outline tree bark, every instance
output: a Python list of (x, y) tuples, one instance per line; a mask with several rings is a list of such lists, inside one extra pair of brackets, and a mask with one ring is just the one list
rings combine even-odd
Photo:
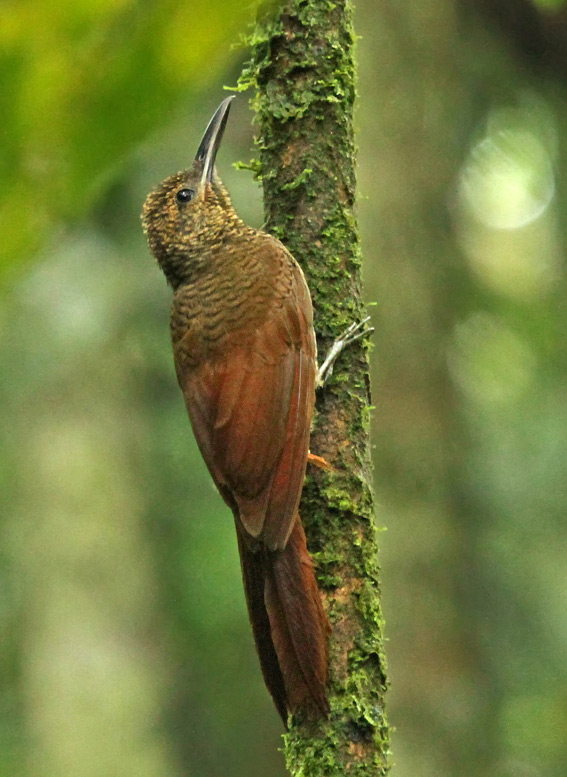
[[(260, 155), (256, 168), (264, 187), (266, 229), (283, 241), (303, 267), (313, 298), (319, 351), (323, 356), (335, 337), (365, 314), (361, 293), (361, 262), (355, 214), (355, 154), (352, 116), (355, 93), (352, 10), (349, 0), (284, 0), (276, 16), (259, 23), (252, 38), (252, 60), (241, 78), (241, 89), (254, 85)], [(285, 739), (286, 763), (292, 775), (331, 777), (346, 774), (377, 777), (388, 772), (389, 732), (384, 712), (385, 676), (374, 497), (372, 491), (369, 428), (370, 403), (367, 343), (356, 342), (341, 355), (326, 386), (318, 391), (316, 418), (312, 429), (311, 451), (326, 458), (333, 468), (332, 472), (309, 468), (300, 508), (331, 626), (329, 698), (332, 710), (329, 720), (315, 724), (293, 719)]]

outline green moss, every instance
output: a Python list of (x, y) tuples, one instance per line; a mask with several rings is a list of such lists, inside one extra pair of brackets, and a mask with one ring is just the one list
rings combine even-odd
[(313, 170), (309, 168), (306, 168), (292, 181), (282, 186), (282, 190), (290, 190), (295, 189), (307, 183), (313, 175)]
[(247, 162), (239, 161), (233, 163), (233, 167), (239, 170), (248, 170), (252, 172), (255, 179), (259, 179), (261, 174), (261, 162), (257, 159), (252, 159)]

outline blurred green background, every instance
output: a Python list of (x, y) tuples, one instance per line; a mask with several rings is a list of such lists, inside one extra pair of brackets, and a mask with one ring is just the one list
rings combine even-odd
[[(173, 370), (168, 331), (169, 292), (146, 247), (138, 220), (143, 198), (159, 180), (189, 163), (225, 84), (234, 85), (247, 52), (236, 44), (254, 19), (256, 4), (229, 0), (13, 0), (0, 6), (0, 309), (2, 514), (0, 528), (0, 777), (255, 777), (284, 775), (279, 720), (263, 687), (246, 617), (232, 523), (196, 451)], [(567, 338), (566, 325), (567, 19), (564, 3), (522, 0), (357, 1), (360, 75), (357, 114), (361, 227), (367, 297), (376, 327), (373, 358), (373, 436), (384, 588), (395, 777), (563, 777), (567, 772)], [(252, 116), (245, 95), (236, 99), (218, 164), (238, 211), (251, 225), (262, 225), (261, 193), (250, 175), (230, 165), (252, 156)]]

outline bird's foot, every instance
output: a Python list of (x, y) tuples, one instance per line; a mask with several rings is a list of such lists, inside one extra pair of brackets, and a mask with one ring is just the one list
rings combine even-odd
[(332, 374), (336, 359), (345, 347), (355, 341), (360, 339), (374, 331), (373, 326), (367, 326), (370, 316), (368, 316), (360, 322), (351, 324), (343, 334), (334, 341), (318, 371), (316, 382), (317, 387), (323, 386)]
[(312, 453), (308, 450), (308, 458), (307, 456), (308, 463), (312, 464), (320, 468), (329, 471), (333, 470), (333, 466), (322, 457)]

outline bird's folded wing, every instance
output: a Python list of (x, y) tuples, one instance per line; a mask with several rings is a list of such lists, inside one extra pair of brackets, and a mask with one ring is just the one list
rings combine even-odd
[(237, 507), (239, 517), (247, 533), (261, 540), (271, 549), (284, 547), (292, 527), (304, 479), (314, 398), (316, 352), (311, 320), (311, 307), (307, 289), (300, 282), (299, 295), (293, 295), (293, 300), (274, 310), (252, 336), (231, 335), (232, 343), (227, 355), (203, 361), (185, 374), (181, 368), (178, 372), (196, 438), (209, 469), (220, 491), (232, 507)]

